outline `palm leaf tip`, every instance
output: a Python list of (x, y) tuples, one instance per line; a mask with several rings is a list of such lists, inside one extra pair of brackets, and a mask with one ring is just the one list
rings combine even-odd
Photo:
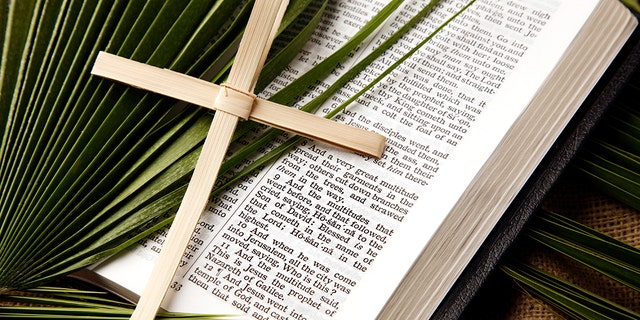
[[(0, 300), (0, 316), (4, 319), (22, 319), (26, 318), (47, 319), (129, 319), (135, 306), (130, 303), (115, 298), (104, 292), (63, 287), (39, 287), (22, 291), (13, 291), (3, 297), (4, 303)], [(238, 315), (216, 315), (170, 312), (160, 312), (156, 319), (239, 319)]]

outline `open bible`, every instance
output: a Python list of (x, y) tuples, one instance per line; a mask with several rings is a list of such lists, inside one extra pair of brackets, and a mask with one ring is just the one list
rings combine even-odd
[[(319, 142), (304, 141), (272, 163), (215, 197), (202, 215), (162, 305), (166, 310), (226, 314), (243, 314), (254, 319), (360, 319), (423, 318), (431, 316), (473, 256), (636, 27), (636, 19), (616, 0), (557, 0), (503, 1), (479, 0), (443, 29), (425, 46), (341, 114), (335, 120), (387, 135), (387, 144), (381, 160), (343, 152)], [(269, 97), (336, 49), (385, 4), (381, 1), (342, 0), (330, 2), (315, 34), (289, 67), (260, 94)], [(160, 231), (131, 249), (77, 274), (133, 300), (141, 292), (167, 231)], [(357, 91), (465, 5), (467, 1), (453, 0), (440, 3), (432, 14), (320, 109), (324, 113)], [(371, 39), (356, 50), (352, 58), (338, 67), (328, 79), (323, 79), (298, 102), (304, 104), (331, 84), (332, 80), (420, 10), (424, 1), (407, 1)]]

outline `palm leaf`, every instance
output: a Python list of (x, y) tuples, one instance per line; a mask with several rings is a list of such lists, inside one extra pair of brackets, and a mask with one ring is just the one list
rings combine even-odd
[[(41, 287), (18, 293), (13, 293), (5, 295), (4, 299), (13, 305), (0, 305), (0, 316), (4, 319), (46, 318), (69, 319), (129, 319), (134, 309), (135, 305), (111, 298), (106, 293), (61, 287)], [(196, 320), (213, 319), (234, 319), (234, 316), (220, 315), (190, 314), (170, 312), (159, 312), (156, 319), (192, 319)]]
[(591, 293), (527, 264), (515, 262), (501, 265), (500, 269), (515, 280), (529, 293), (534, 297), (546, 302), (562, 314), (572, 319), (638, 319), (640, 315), (634, 312)]
[(621, 2), (630, 8), (638, 12), (640, 12), (640, 2), (639, 4), (638, 0), (621, 0)]
[(640, 250), (603, 234), (560, 215), (547, 211), (543, 211), (538, 213), (525, 232), (529, 237), (558, 252), (576, 260), (593, 269), (640, 292)]
[(593, 184), (615, 198), (637, 209), (640, 208), (640, 131), (639, 118), (633, 110), (620, 107), (608, 116), (599, 134), (592, 138), (575, 164), (579, 171)]
[[(3, 7), (2, 15), (9, 17), (3, 43), (3, 60), (11, 63), (2, 63), (1, 120), (2, 136), (0, 168), (0, 209), (0, 287), (9, 289), (32, 286), (91, 263), (128, 243), (126, 236), (167, 213), (147, 204), (172, 192), (156, 193), (139, 203), (141, 187), (199, 142), (197, 132), (210, 115), (190, 106), (176, 112), (173, 101), (87, 76), (98, 51), (103, 50), (193, 75), (222, 79), (233, 55), (235, 41), (239, 38), (251, 4), (233, 0), (215, 1), (61, 1), (43, 2), (14, 1)], [(292, 1), (283, 23), (288, 37), (283, 48), (271, 54), (273, 58), (267, 68), (271, 77), (282, 69), (308, 36), (309, 32), (294, 34), (287, 28), (310, 16), (315, 23), (322, 5), (308, 0)], [(84, 247), (95, 249), (90, 243), (99, 237), (111, 241), (108, 246), (78, 254)], [(125, 218), (123, 208), (144, 213), (131, 218)], [(176, 151), (175, 145), (186, 140), (187, 144)]]

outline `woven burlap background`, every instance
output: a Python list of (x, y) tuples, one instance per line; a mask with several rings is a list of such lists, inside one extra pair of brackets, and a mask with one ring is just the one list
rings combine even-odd
[[(564, 215), (635, 247), (640, 247), (640, 213), (630, 207), (615, 200), (596, 189), (590, 184), (575, 176), (570, 176), (563, 177), (547, 197), (544, 204), (545, 208)], [(517, 255), (538, 267), (572, 283), (637, 312), (640, 312), (640, 293), (629, 289), (574, 261), (526, 241), (522, 241), (515, 244), (511, 254)], [(505, 319), (562, 319), (546, 306), (516, 288), (512, 288), (511, 298), (506, 303)]]

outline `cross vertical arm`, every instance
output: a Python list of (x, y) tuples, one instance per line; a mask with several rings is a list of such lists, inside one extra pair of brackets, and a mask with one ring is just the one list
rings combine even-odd
[(248, 119), (253, 103), (252, 91), (287, 5), (287, 0), (257, 0), (253, 9), (227, 82), (227, 87), (220, 91), (216, 100), (219, 105), (185, 194), (151, 274), (131, 319), (136, 320), (146, 320), (154, 318), (172, 279), (199, 218), (206, 205), (239, 118)]

